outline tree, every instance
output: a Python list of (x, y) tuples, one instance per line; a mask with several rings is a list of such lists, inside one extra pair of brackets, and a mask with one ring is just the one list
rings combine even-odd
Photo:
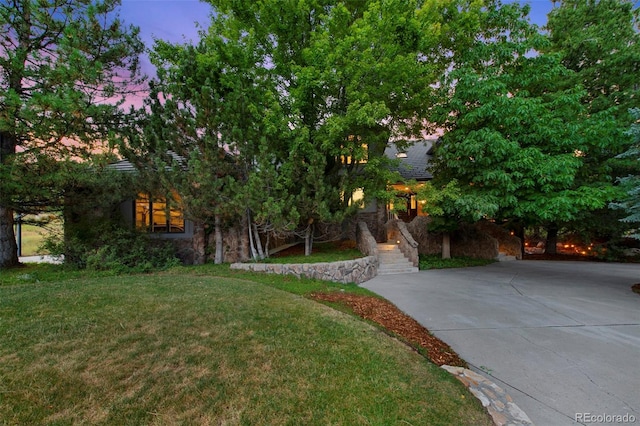
[[(637, 239), (640, 239), (640, 234), (637, 229), (637, 224), (640, 223), (640, 175), (631, 175), (620, 178), (620, 182), (626, 191), (626, 197), (622, 202), (612, 203), (611, 207), (615, 209), (621, 209), (628, 215), (620, 220), (624, 222), (630, 223), (636, 228), (632, 236)], [(628, 131), (628, 135), (632, 137), (633, 141), (633, 145), (625, 152), (619, 155), (624, 158), (631, 158), (636, 161), (640, 161), (640, 109), (637, 108), (629, 111), (636, 120)]]
[[(267, 68), (255, 65), (266, 60), (254, 37), (237, 29), (232, 19), (224, 16), (213, 16), (208, 32), (201, 32), (198, 45), (172, 44), (157, 39), (151, 57), (152, 62), (157, 68), (157, 79), (152, 80), (150, 97), (144, 102), (148, 112), (140, 137), (131, 139), (127, 148), (133, 161), (143, 160), (141, 172), (160, 180), (159, 185), (166, 191), (176, 191), (181, 197), (187, 217), (214, 230), (216, 239), (215, 262), (222, 263), (222, 224), (229, 218), (236, 220), (249, 214), (255, 206), (252, 201), (257, 197), (272, 196), (263, 184), (260, 191), (252, 192), (254, 176), (258, 172), (264, 177), (269, 169), (266, 162), (256, 169), (261, 147), (268, 142), (275, 154), (278, 142), (275, 136), (285, 125), (278, 125), (270, 112), (278, 104), (273, 102), (275, 88), (267, 74)], [(258, 244), (250, 244), (256, 257), (261, 257)], [(253, 226), (247, 226), (249, 237), (253, 239)]]
[[(482, 217), (500, 219), (515, 219), (526, 225), (571, 220), (582, 211), (603, 207), (613, 197), (611, 186), (588, 182), (577, 184), (587, 153), (599, 145), (608, 143), (611, 120), (591, 120), (581, 101), (585, 94), (580, 87), (566, 87), (563, 82), (574, 75), (560, 63), (558, 54), (531, 54), (543, 50), (549, 43), (527, 19), (528, 8), (514, 4), (502, 5), (490, 1), (479, 11), (475, 20), (460, 20), (465, 26), (452, 28), (451, 71), (446, 74), (441, 86), (447, 93), (441, 106), (438, 122), (447, 130), (437, 148), (434, 175), (436, 188), (455, 178), (459, 182), (460, 194), (454, 203), (448, 203), (448, 214), (461, 220), (474, 221)], [(451, 13), (465, 14), (477, 7), (477, 3), (471, 3)]]
[[(244, 2), (210, 0), (215, 9), (210, 27), (196, 47), (156, 45), (157, 64), (160, 68), (158, 91), (164, 94), (164, 106), (154, 103), (164, 115), (162, 127), (168, 129), (185, 128), (174, 138), (175, 152), (206, 152), (205, 146), (189, 150), (189, 139), (227, 151), (242, 172), (233, 190), (238, 196), (228, 203), (238, 214), (243, 205), (257, 223), (265, 228), (299, 232), (305, 236), (307, 255), (311, 252), (315, 223), (340, 221), (358, 206), (349, 202), (350, 193), (362, 188), (368, 198), (385, 197), (389, 174), (385, 166), (384, 149), (391, 136), (417, 134), (425, 127), (425, 116), (436, 92), (433, 86), (442, 70), (436, 35), (442, 18), (421, 1), (327, 1), (323, 0)], [(203, 169), (215, 170), (218, 164), (201, 154), (196, 156)], [(216, 201), (216, 189), (203, 198)]]
[[(560, 53), (563, 66), (574, 72), (565, 79), (568, 86), (581, 86), (586, 90), (582, 101), (592, 121), (609, 122), (606, 135), (599, 144), (594, 144), (588, 152), (584, 151), (582, 170), (576, 175), (576, 185), (614, 186), (619, 177), (638, 173), (638, 163), (618, 155), (628, 149), (633, 140), (625, 132), (632, 120), (628, 110), (638, 106), (638, 89), (636, 76), (640, 70), (640, 52), (639, 13), (633, 2), (625, 0), (562, 0), (549, 14), (547, 28), (551, 42), (542, 52)], [(584, 223), (590, 224), (587, 238), (611, 237), (612, 224), (619, 223), (619, 212), (606, 208), (595, 210), (587, 209), (576, 216), (574, 220), (566, 224), (570, 228), (581, 228)], [(558, 230), (558, 223), (553, 223), (552, 230)]]
[[(0, 268), (15, 266), (18, 262), (13, 225), (14, 210), (22, 212), (28, 207), (21, 203), (20, 190), (34, 183), (47, 164), (86, 159), (98, 149), (104, 146), (122, 122), (124, 94), (130, 92), (142, 81), (139, 77), (138, 55), (144, 50), (136, 28), (125, 26), (116, 13), (119, 0), (19, 0), (1, 0), (0, 5), (0, 27), (3, 35), (0, 41), (0, 177)], [(15, 170), (34, 171), (29, 177), (15, 175)], [(5, 178), (12, 175), (18, 180), (11, 181)]]

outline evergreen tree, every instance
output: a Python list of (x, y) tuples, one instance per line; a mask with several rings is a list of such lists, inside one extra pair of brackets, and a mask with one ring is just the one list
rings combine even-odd
[[(89, 158), (96, 150), (102, 149), (122, 124), (124, 114), (121, 107), (125, 94), (136, 89), (139, 79), (138, 56), (143, 50), (137, 28), (125, 26), (116, 13), (119, 0), (2, 0), (0, 4), (0, 26), (2, 33), (0, 40), (0, 268), (15, 266), (18, 262), (13, 223), (14, 212), (27, 212), (31, 207), (23, 203), (25, 192), (35, 195), (33, 189), (46, 186), (39, 184), (39, 177), (55, 175), (57, 170), (65, 170), (60, 161), (76, 161)], [(39, 205), (47, 204), (53, 197), (49, 197)]]

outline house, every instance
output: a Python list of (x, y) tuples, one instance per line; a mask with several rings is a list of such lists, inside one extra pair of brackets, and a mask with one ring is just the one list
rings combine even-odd
[[(386, 222), (391, 219), (401, 219), (406, 222), (410, 222), (414, 217), (426, 215), (422, 210), (414, 192), (415, 186), (419, 186), (425, 182), (432, 179), (432, 174), (427, 170), (433, 155), (433, 151), (438, 138), (432, 137), (427, 139), (410, 142), (406, 149), (400, 151), (393, 143), (385, 148), (384, 155), (396, 164), (392, 169), (400, 174), (402, 181), (390, 183), (393, 188), (401, 194), (406, 204), (402, 209), (392, 205), (387, 205), (376, 200), (369, 201), (358, 213), (354, 219), (350, 221), (348, 228), (355, 230), (355, 224), (361, 221), (366, 223), (371, 233), (378, 242), (383, 242), (387, 240)], [(408, 186), (407, 182), (416, 182), (413, 188)], [(355, 238), (353, 234), (349, 233), (348, 238)]]
[(400, 151), (394, 146), (387, 147), (384, 155), (391, 159), (396, 159), (400, 162), (393, 170), (399, 172), (404, 182), (396, 182), (391, 185), (395, 190), (405, 194), (406, 202), (406, 209), (398, 209), (396, 215), (405, 222), (409, 222), (417, 216), (427, 215), (422, 210), (421, 206), (424, 202), (421, 203), (417, 201), (415, 193), (406, 184), (406, 182), (415, 181), (419, 187), (423, 183), (434, 178), (428, 168), (432, 158), (435, 145), (437, 142), (437, 138), (432, 138), (419, 141), (415, 141), (404, 150)]
[[(207, 251), (206, 247), (214, 247), (211, 241), (207, 241), (203, 226), (186, 218), (182, 209), (179, 194), (174, 193), (170, 196), (155, 194), (140, 190), (135, 198), (124, 201), (119, 205), (119, 210), (126, 223), (138, 229), (148, 232), (152, 238), (171, 241), (175, 245), (181, 259), (186, 263), (199, 263), (205, 258)], [(353, 219), (342, 225), (342, 233), (345, 237), (355, 239), (355, 227), (357, 222), (362, 221), (366, 222), (372, 234), (380, 242), (386, 241), (385, 223), (396, 216), (407, 222), (419, 215), (424, 215), (414, 193), (404, 182), (395, 182), (391, 185), (399, 191), (405, 193), (406, 209), (395, 211), (392, 206), (373, 200), (367, 203)], [(394, 146), (387, 147), (384, 153), (388, 158), (398, 160), (396, 168), (403, 180), (421, 183), (432, 178), (432, 174), (426, 170), (432, 156), (433, 146), (437, 139), (428, 139), (421, 141), (417, 141), (408, 146), (406, 150), (400, 151)], [(245, 229), (226, 230), (223, 239), (225, 243), (225, 261), (247, 260), (249, 249), (243, 246), (248, 243), (243, 236)], [(125, 173), (136, 173), (136, 167), (128, 160), (121, 160), (110, 165), (110, 169)]]

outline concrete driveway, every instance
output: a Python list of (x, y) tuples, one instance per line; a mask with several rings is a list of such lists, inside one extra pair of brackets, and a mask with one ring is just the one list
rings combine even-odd
[(516, 404), (539, 426), (594, 424), (594, 420), (605, 420), (601, 424), (621, 424), (623, 419), (610, 416), (626, 415), (640, 426), (640, 295), (632, 292), (629, 286), (640, 281), (640, 265), (585, 262), (513, 261), (472, 268), (425, 271), (413, 274), (379, 276), (361, 285), (388, 299), (447, 343), (478, 372), (482, 373), (502, 387), (512, 396)]

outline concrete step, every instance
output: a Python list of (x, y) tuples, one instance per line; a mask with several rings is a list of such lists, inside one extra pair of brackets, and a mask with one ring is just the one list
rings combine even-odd
[(378, 274), (382, 275), (401, 274), (418, 272), (418, 268), (413, 266), (413, 265), (404, 255), (400, 250), (397, 244), (390, 243), (378, 244), (378, 255), (379, 263)]
[(378, 256), (381, 261), (384, 259), (385, 260), (390, 262), (395, 261), (402, 260), (406, 260), (406, 257), (400, 252), (394, 253), (396, 252), (390, 253), (379, 252)]
[(414, 267), (410, 264), (407, 266), (394, 266), (392, 267), (388, 265), (381, 265), (378, 270), (378, 275), (388, 275), (397, 274), (414, 273), (419, 271), (418, 267)]
[(499, 253), (497, 260), (500, 262), (509, 261), (513, 261), (517, 260), (516, 256), (508, 255), (504, 253)]

